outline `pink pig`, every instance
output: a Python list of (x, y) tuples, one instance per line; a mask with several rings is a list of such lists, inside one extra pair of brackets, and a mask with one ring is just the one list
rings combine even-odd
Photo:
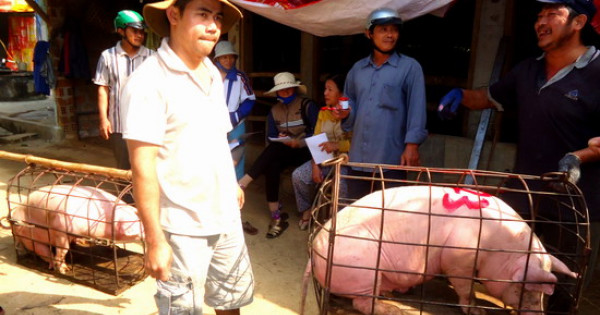
[[(557, 279), (550, 271), (555, 271), (576, 277), (561, 261), (547, 253), (539, 240), (517, 213), (500, 199), (484, 193), (462, 189), (424, 186), (407, 186), (385, 190), (385, 196), (379, 191), (366, 196), (340, 211), (336, 218), (336, 230), (330, 286), (330, 293), (352, 297), (354, 309), (366, 314), (403, 314), (396, 306), (376, 301), (372, 310), (372, 298), (355, 295), (372, 295), (375, 278), (375, 270), (394, 270), (399, 272), (380, 271), (375, 293), (395, 290), (403, 292), (432, 278), (434, 274), (445, 274), (453, 286), (462, 305), (471, 305), (474, 301), (471, 290), (474, 272), (492, 296), (500, 299), (506, 304), (520, 310), (543, 311), (542, 294), (552, 294)], [(324, 286), (326, 276), (326, 261), (323, 257), (328, 255), (330, 219), (312, 241), (312, 271), (317, 280)], [(484, 310), (462, 306), (463, 313), (484, 314)], [(384, 210), (383, 233), (381, 230), (382, 208), (401, 211)], [(520, 302), (523, 281), (525, 290)], [(506, 281), (485, 281), (484, 279)], [(339, 265), (354, 266), (349, 268)]]
[[(30, 193), (25, 206), (15, 207), (11, 213), (11, 219), (22, 221), (27, 225), (15, 224), (13, 231), (17, 248), (21, 246), (35, 253), (50, 264), (50, 269), (54, 268), (64, 274), (68, 269), (65, 261), (65, 257), (69, 249), (70, 242), (79, 237), (85, 237), (98, 238), (119, 241), (135, 241), (143, 239), (143, 229), (135, 208), (121, 201), (117, 202), (117, 198), (113, 195), (95, 187), (83, 186), (58, 185), (44, 187)], [(52, 247), (56, 248), (56, 253), (52, 255)]]

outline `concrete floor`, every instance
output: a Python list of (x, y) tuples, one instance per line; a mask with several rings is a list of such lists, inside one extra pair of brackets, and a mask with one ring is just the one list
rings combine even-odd
[[(0, 230), (0, 304), (8, 314), (55, 314), (78, 315), (113, 314), (157, 314), (152, 297), (155, 291), (155, 282), (148, 278), (117, 296), (109, 295), (87, 287), (69, 282), (53, 275), (29, 269), (17, 264), (10, 230)], [(242, 219), (252, 222), (260, 231), (256, 236), (246, 236), (256, 280), (255, 302), (241, 310), (245, 314), (274, 314), (278, 315), (298, 314), (301, 294), (301, 279), (307, 259), (307, 232), (298, 230), (293, 196), (289, 182), (283, 184), (282, 199), (284, 210), (290, 213), (290, 227), (278, 238), (270, 240), (264, 237), (269, 220), (264, 199), (263, 181), (259, 180), (248, 187), (245, 206), (242, 213)], [(112, 166), (114, 161), (110, 152), (104, 142), (93, 139), (83, 142), (71, 140), (53, 144), (40, 140), (36, 140), (0, 146), (0, 150), (30, 154), (62, 160), (108, 166)], [(584, 293), (581, 301), (579, 314), (588, 315), (600, 314), (600, 273), (593, 283)], [(5, 198), (7, 180), (24, 167), (23, 163), (4, 160), (0, 160), (0, 198)], [(307, 314), (318, 314), (313, 290), (309, 287), (308, 296)], [(260, 151), (260, 146), (253, 145), (248, 152), (250, 162)], [(6, 203), (0, 203), (0, 218), (7, 214)], [(204, 314), (214, 314), (211, 309), (206, 308)], [(336, 314), (356, 314), (353, 312), (336, 312)]]

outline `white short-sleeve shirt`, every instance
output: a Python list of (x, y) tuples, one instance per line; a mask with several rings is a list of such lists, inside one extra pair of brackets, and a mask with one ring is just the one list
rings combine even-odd
[(188, 69), (168, 44), (168, 39), (163, 39), (160, 47), (155, 55), (151, 57), (130, 76), (122, 95), (122, 116), (126, 118), (123, 130), (123, 138), (154, 144), (160, 147), (157, 158), (157, 173), (161, 191), (160, 202), (161, 211), (160, 218), (163, 229), (172, 233), (190, 235), (209, 235), (222, 233), (239, 224), (240, 214), (237, 202), (237, 185), (232, 158), (227, 140), (227, 134), (232, 128), (224, 97), (222, 80), (219, 72), (209, 58), (205, 58), (203, 62), (212, 79), (209, 91), (203, 91)]

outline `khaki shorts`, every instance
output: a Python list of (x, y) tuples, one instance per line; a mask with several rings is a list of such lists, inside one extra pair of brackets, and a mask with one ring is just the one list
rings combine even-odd
[(168, 281), (157, 280), (157, 291), (155, 298), (160, 315), (187, 314), (202, 314), (203, 303), (218, 310), (227, 310), (240, 308), (251, 303), (253, 299), (254, 282), (252, 270), (241, 226), (225, 234), (206, 236), (191, 236), (174, 234), (165, 232), (167, 239), (173, 250), (173, 260), (170, 277)]

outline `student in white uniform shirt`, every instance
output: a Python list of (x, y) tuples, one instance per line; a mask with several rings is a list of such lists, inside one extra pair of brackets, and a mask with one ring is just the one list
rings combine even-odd
[[(230, 41), (220, 41), (215, 48), (215, 55), (213, 59), (223, 78), (225, 91), (225, 97), (233, 129), (227, 137), (230, 142), (237, 140), (240, 144), (244, 141), (240, 137), (246, 133), (245, 119), (250, 113), (254, 105), (256, 99), (248, 78), (244, 72), (236, 68), (236, 63), (238, 55)], [(243, 145), (237, 152), (233, 159), (236, 164), (236, 176), (238, 180), (244, 175), (245, 159), (244, 150)]]

